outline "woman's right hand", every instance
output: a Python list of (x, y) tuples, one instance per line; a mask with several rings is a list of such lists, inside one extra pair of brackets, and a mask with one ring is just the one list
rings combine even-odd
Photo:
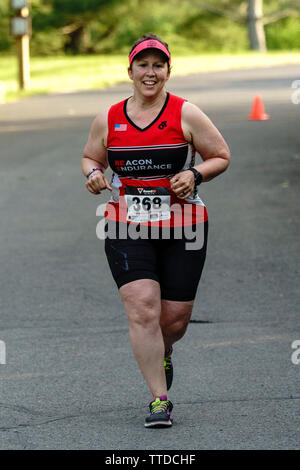
[(112, 190), (112, 188), (109, 183), (109, 182), (102, 172), (98, 170), (92, 173), (89, 177), (85, 185), (89, 192), (93, 194), (97, 194), (97, 195), (101, 194), (101, 191), (107, 189)]

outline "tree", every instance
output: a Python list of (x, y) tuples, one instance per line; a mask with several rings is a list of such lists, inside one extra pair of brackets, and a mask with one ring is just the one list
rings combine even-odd
[(266, 44), (264, 26), (267, 24), (273, 23), (283, 18), (290, 16), (299, 16), (300, 2), (280, 2), (277, 8), (264, 15), (263, 14), (263, 0), (248, 0), (248, 13), (247, 17), (249, 40), (251, 49), (266, 52)]
[(266, 52), (266, 42), (264, 29), (263, 18), (263, 0), (248, 0), (248, 8), (247, 19), (248, 31), (250, 46), (252, 50), (257, 50), (261, 52)]
[(218, 15), (230, 17), (233, 21), (244, 22), (247, 26), (250, 46), (251, 50), (256, 50), (262, 52), (266, 52), (266, 41), (265, 37), (264, 26), (277, 21), (288, 16), (295, 16), (299, 17), (300, 5), (300, 1), (287, 2), (287, 1), (268, 1), (268, 9), (267, 13), (263, 14), (263, 0), (249, 0), (245, 1), (229, 0), (217, 0), (209, 3), (196, 0), (193, 0), (193, 4), (196, 5), (202, 9), (212, 12)]
[(89, 32), (89, 24), (98, 17), (101, 22), (101, 16), (105, 16), (104, 12), (108, 13), (108, 9), (114, 7), (115, 4), (122, 3), (123, 0), (46, 0), (42, 3), (48, 8), (43, 10), (39, 7), (34, 18), (35, 29), (38, 30), (40, 24), (41, 30), (45, 30), (45, 25), (49, 29), (53, 29), (60, 30), (66, 38), (64, 47), (65, 51), (73, 54), (77, 54), (87, 52), (90, 43)]

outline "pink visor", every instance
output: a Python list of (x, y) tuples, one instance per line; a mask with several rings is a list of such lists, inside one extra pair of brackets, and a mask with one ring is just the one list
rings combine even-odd
[(129, 56), (129, 62), (131, 66), (131, 64), (137, 54), (146, 49), (152, 48), (157, 49), (164, 53), (168, 58), (168, 62), (170, 66), (171, 61), (170, 54), (166, 47), (159, 41), (154, 39), (149, 39), (143, 41), (136, 46), (132, 51)]

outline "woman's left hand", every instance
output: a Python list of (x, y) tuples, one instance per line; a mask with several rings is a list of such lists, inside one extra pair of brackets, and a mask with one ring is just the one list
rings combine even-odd
[(192, 171), (188, 170), (186, 170), (177, 174), (173, 177), (172, 177), (170, 181), (171, 187), (172, 190), (179, 199), (185, 199), (194, 191), (195, 181), (194, 175)]

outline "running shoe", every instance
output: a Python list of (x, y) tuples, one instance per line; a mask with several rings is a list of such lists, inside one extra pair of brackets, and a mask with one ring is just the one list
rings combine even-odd
[(173, 350), (173, 348), (171, 347), (166, 354), (165, 358), (164, 359), (164, 364), (166, 379), (167, 386), (167, 390), (169, 390), (171, 387), (173, 379), (173, 367), (171, 357)]
[(145, 420), (145, 427), (153, 427), (172, 426), (173, 419), (171, 413), (173, 408), (173, 404), (167, 398), (167, 396), (163, 396), (157, 397), (151, 401), (149, 405), (150, 413)]

